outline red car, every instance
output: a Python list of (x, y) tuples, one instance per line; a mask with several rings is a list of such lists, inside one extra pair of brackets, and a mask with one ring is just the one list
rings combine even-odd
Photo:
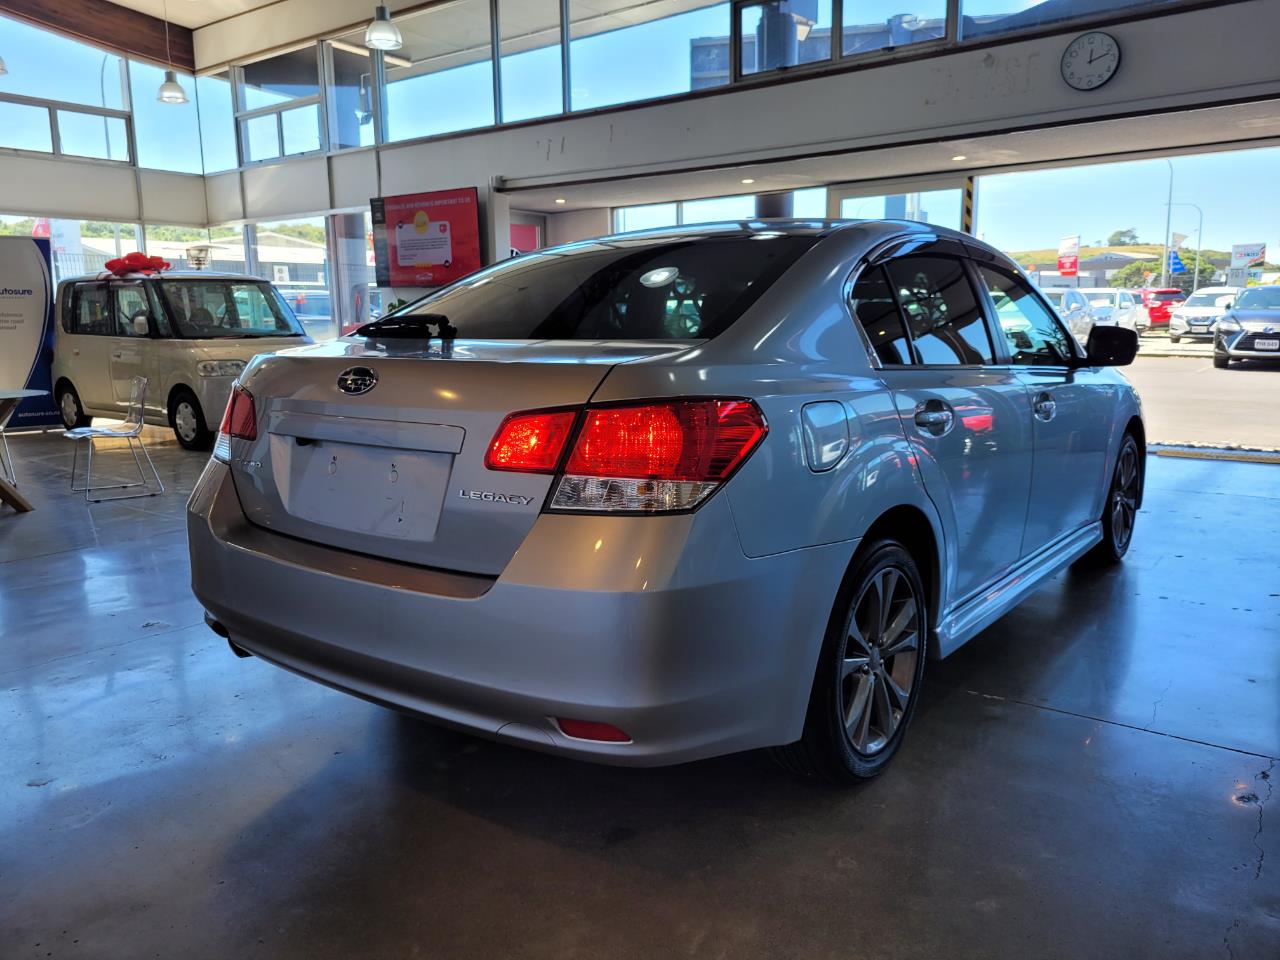
[(1167, 327), (1173, 310), (1184, 302), (1187, 295), (1177, 288), (1149, 288), (1141, 291), (1143, 305), (1147, 308), (1151, 329), (1160, 326)]

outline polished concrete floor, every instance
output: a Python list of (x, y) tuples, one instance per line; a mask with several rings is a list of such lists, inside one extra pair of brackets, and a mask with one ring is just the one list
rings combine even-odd
[(595, 767), (473, 740), (357, 701), (253, 660), (237, 660), (205, 626), (188, 589), (182, 506), (203, 459), (165, 443), (154, 448), (169, 491), (163, 498), (86, 507), (63, 492), (71, 450), (59, 437), (15, 440), (20, 478), (39, 508), (27, 516), (0, 513), (0, 957), (166, 958), (783, 957), (830, 958), (1280, 958), (1280, 744), (1280, 466), (1151, 459), (1149, 497), (1128, 563), (1104, 575), (1064, 574), (1003, 621), (926, 675), (926, 692), (908, 741), (888, 774), (863, 788), (839, 791), (795, 780), (755, 753), (658, 771)]

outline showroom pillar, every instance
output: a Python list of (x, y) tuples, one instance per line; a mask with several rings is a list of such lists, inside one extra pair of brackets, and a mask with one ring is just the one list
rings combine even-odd
[(756, 196), (755, 214), (757, 218), (789, 218), (793, 216), (793, 194), (789, 192), (780, 192), (778, 193), (763, 193)]
[(328, 225), (330, 286), (332, 301), (333, 335), (340, 335), (342, 331), (369, 320), (369, 298), (375, 270), (369, 263), (366, 215), (362, 213), (341, 213), (330, 216)]
[(490, 187), (486, 188), (482, 187), (479, 192), (482, 200), (482, 228), (485, 239), (483, 254), (486, 265), (508, 259), (511, 255), (510, 201), (508, 195)]

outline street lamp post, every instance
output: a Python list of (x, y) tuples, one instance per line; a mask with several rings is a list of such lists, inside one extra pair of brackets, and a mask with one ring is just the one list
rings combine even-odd
[(1171, 160), (1166, 159), (1169, 169), (1169, 177), (1168, 196), (1166, 206), (1166, 228), (1164, 236), (1164, 246), (1161, 279), (1161, 288), (1168, 287), (1169, 271), (1169, 255), (1173, 185), (1173, 168)]
[(1197, 204), (1186, 202), (1179, 202), (1177, 203), (1171, 203), (1170, 206), (1186, 206), (1191, 207), (1197, 210), (1199, 217), (1197, 232), (1197, 245), (1195, 265), (1195, 272), (1193, 276), (1193, 288), (1199, 284), (1199, 276), (1201, 260), (1201, 252), (1203, 244), (1203, 222), (1204, 216), (1203, 211)]

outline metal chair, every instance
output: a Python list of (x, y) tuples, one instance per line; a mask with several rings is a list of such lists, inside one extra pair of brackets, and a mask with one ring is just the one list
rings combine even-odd
[[(126, 420), (117, 427), (84, 427), (65, 431), (64, 436), (76, 441), (71, 480), (71, 492), (84, 492), (86, 502), (100, 502), (104, 500), (119, 500), (164, 494), (164, 485), (141, 438), (144, 421), (144, 408), (148, 383), (146, 377), (133, 377), (131, 395)], [(139, 474), (139, 482), (94, 487), (92, 483), (92, 458), (94, 441), (99, 439), (126, 440)], [(84, 486), (76, 486), (76, 478), (80, 441), (87, 441), (88, 447), (86, 475)], [(103, 491), (135, 489), (140, 487), (141, 491), (104, 498), (92, 496)], [(145, 458), (158, 490), (151, 487), (138, 455), (139, 450)]]

